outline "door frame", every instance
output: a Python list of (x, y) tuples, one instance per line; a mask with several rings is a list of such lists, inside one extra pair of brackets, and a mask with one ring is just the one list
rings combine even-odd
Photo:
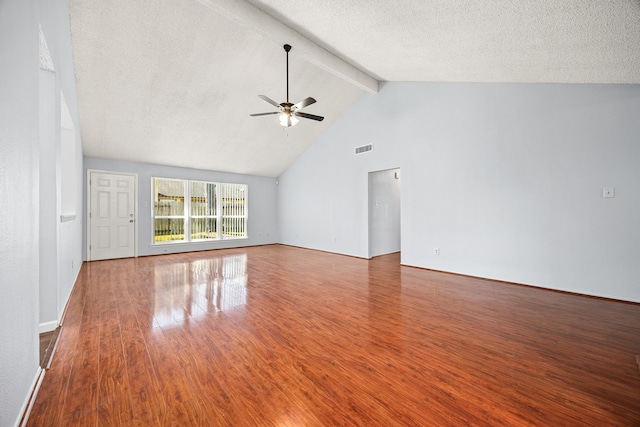
[(91, 220), (90, 215), (91, 205), (91, 173), (101, 173), (133, 177), (134, 181), (134, 258), (138, 257), (138, 222), (139, 217), (138, 208), (138, 174), (125, 172), (96, 169), (87, 169), (86, 180), (86, 244), (87, 261), (92, 261), (90, 246), (91, 244)]

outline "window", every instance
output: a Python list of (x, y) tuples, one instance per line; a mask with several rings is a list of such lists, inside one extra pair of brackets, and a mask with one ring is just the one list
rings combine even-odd
[(218, 238), (218, 215), (216, 191), (216, 184), (203, 182), (189, 181), (190, 190), (191, 210), (190, 222), (191, 226), (191, 240), (209, 240)]
[(242, 184), (216, 183), (208, 182), (158, 178), (153, 178), (154, 215), (153, 222), (154, 243), (191, 242), (236, 239), (246, 238), (247, 204), (247, 186)]

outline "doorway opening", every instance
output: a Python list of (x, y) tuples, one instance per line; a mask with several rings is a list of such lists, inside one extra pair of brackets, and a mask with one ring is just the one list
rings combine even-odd
[(401, 252), (401, 201), (400, 168), (370, 172), (368, 176), (368, 216), (369, 258), (387, 254)]

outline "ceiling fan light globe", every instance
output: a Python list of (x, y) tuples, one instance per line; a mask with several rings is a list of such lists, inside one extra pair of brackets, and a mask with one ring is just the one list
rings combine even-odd
[(280, 125), (284, 127), (291, 127), (296, 125), (299, 121), (297, 118), (290, 114), (283, 113), (279, 115), (279, 117)]

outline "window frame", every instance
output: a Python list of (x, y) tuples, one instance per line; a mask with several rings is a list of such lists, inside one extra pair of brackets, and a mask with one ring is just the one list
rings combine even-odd
[[(201, 243), (248, 239), (248, 185), (239, 183), (229, 183), (209, 181), (151, 176), (151, 245), (196, 244)], [(182, 215), (156, 215), (157, 201), (156, 180), (176, 181), (182, 183), (184, 198)], [(215, 215), (192, 215), (192, 183), (196, 183), (215, 186)], [(156, 230), (156, 219), (182, 219), (184, 234), (181, 240), (175, 240), (157, 241)], [(192, 220), (203, 219), (215, 219), (216, 229), (216, 238), (192, 238)], [(238, 210), (234, 210), (234, 215), (225, 214), (223, 207), (223, 198), (228, 188), (238, 188), (244, 193), (242, 207)], [(241, 219), (242, 234), (238, 236), (224, 232), (224, 219)]]

